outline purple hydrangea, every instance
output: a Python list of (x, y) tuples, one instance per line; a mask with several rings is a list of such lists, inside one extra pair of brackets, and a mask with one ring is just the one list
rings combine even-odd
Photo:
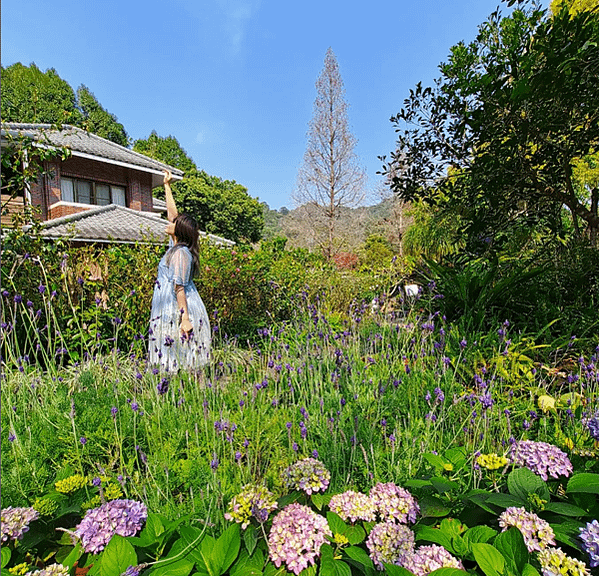
[(316, 557), (320, 556), (320, 548), (325, 543), (327, 535), (332, 538), (332, 534), (324, 517), (317, 514), (306, 506), (294, 502), (286, 507), (274, 517), (268, 540), (268, 546), (270, 559), (278, 569), (284, 562), (287, 569), (297, 575), (309, 565), (314, 565)]
[(591, 568), (599, 566), (599, 523), (595, 518), (592, 522), (588, 522), (584, 528), (579, 528), (580, 532), (580, 537), (583, 542), (583, 549), (589, 556)]
[(70, 568), (61, 564), (55, 563), (40, 570), (27, 572), (25, 576), (69, 576)]
[(508, 507), (499, 517), (499, 524), (505, 532), (509, 527), (517, 527), (522, 534), (527, 548), (530, 553), (534, 551), (539, 551), (548, 547), (556, 544), (553, 530), (549, 524), (532, 512), (528, 512), (522, 507)]
[(425, 576), (437, 569), (446, 567), (464, 570), (464, 567), (459, 559), (450, 554), (444, 547), (435, 544), (428, 546), (420, 546), (413, 555), (407, 556), (402, 565), (404, 567), (408, 569), (416, 576)]
[(416, 523), (416, 518), (420, 510), (417, 500), (406, 490), (390, 482), (388, 483), (377, 483), (370, 491), (370, 497), (378, 512), (382, 520), (388, 519), (397, 521), (401, 523)]
[(81, 540), (84, 551), (95, 554), (101, 552), (115, 534), (125, 537), (133, 536), (140, 530), (147, 517), (147, 508), (143, 503), (136, 501), (123, 499), (110, 501), (97, 508), (87, 511), (82, 521), (75, 529), (75, 533)]
[(364, 494), (350, 490), (343, 493), (337, 494), (332, 497), (329, 503), (330, 510), (339, 515), (345, 521), (349, 521), (353, 523), (359, 520), (364, 521), (375, 521), (376, 517), (376, 507), (371, 498)]
[(287, 487), (293, 490), (299, 490), (304, 492), (309, 495), (313, 493), (326, 490), (329, 484), (330, 478), (330, 473), (319, 460), (312, 458), (305, 458), (288, 467), (283, 473), (283, 480)]
[(572, 473), (573, 469), (572, 465), (567, 455), (554, 445), (543, 442), (537, 442), (529, 440), (525, 440), (514, 443), (510, 448), (510, 455), (512, 463), (518, 466), (526, 467), (546, 481), (547, 481), (549, 476), (556, 478), (563, 476), (568, 476)]
[(29, 524), (39, 517), (39, 512), (32, 507), (9, 507), (1, 510), (1, 542), (4, 543), (10, 540), (20, 540), (29, 529)]
[(413, 555), (414, 549), (414, 533), (406, 526), (390, 520), (375, 525), (368, 536), (366, 543), (371, 558), (380, 570), (383, 568), (383, 563), (392, 563), (401, 565), (409, 559)]

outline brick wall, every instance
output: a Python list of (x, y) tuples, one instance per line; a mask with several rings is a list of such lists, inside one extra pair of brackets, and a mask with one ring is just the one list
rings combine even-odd
[(61, 201), (60, 182), (61, 176), (90, 180), (125, 187), (126, 189), (127, 206), (136, 210), (153, 212), (152, 199), (151, 174), (120, 166), (80, 157), (72, 156), (63, 162), (47, 163), (45, 167), (47, 174), (31, 185), (31, 194), (32, 204), (41, 207), (42, 216), (44, 220), (79, 212), (86, 208), (80, 206), (62, 205), (50, 209), (51, 206)]
[(48, 219), (52, 219), (74, 214), (89, 210), (94, 206), (90, 206), (73, 203), (66, 203), (60, 202), (52, 206), (51, 206), (49, 210)]

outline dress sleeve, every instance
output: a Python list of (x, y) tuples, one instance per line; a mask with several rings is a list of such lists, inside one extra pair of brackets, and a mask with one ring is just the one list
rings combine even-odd
[(173, 275), (173, 282), (174, 286), (178, 285), (185, 286), (191, 280), (192, 257), (190, 252), (186, 249), (181, 248), (176, 250), (171, 259), (170, 265)]

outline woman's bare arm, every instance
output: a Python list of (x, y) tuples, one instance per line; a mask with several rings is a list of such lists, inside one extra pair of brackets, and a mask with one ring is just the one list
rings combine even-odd
[(174, 222), (174, 221), (178, 215), (178, 211), (175, 204), (170, 183), (172, 179), (172, 173), (166, 169), (164, 172), (164, 185), (166, 202), (167, 210), (167, 217), (170, 222)]
[(180, 321), (180, 335), (188, 337), (193, 330), (193, 327), (190, 321), (189, 317), (187, 304), (187, 300), (184, 287), (180, 285), (176, 285), (175, 289), (178, 307), (178, 308), (182, 313)]

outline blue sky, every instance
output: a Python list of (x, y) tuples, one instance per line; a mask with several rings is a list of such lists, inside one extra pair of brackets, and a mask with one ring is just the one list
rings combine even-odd
[(132, 139), (145, 138), (155, 129), (160, 136), (174, 135), (201, 170), (246, 186), (250, 195), (268, 203), (271, 208), (293, 207), (291, 196), (306, 145), (306, 135), (316, 94), (314, 85), (322, 69), (327, 47), (331, 47), (337, 57), (349, 105), (350, 128), (358, 140), (356, 151), (368, 175), (370, 189), (375, 189), (381, 164), (377, 157), (393, 150), (395, 138), (390, 116), (398, 112), (409, 91), (419, 80), (428, 86), (438, 74), (438, 64), (446, 59), (451, 46), (461, 40), (470, 41), (475, 37), (478, 25), (496, 8), (500, 0), (380, 0), (368, 3), (351, 0), (55, 0), (1, 0), (1, 65), (36, 63), (40, 69), (54, 68), (75, 89), (84, 83), (107, 110), (116, 115)]

